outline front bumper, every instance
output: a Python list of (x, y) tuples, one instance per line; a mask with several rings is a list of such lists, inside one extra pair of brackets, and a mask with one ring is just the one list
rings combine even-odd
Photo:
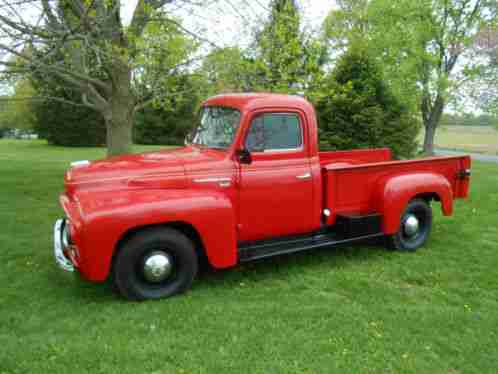
[(54, 229), (54, 254), (56, 262), (62, 269), (66, 271), (73, 272), (75, 267), (74, 267), (73, 263), (70, 258), (66, 256), (65, 252), (65, 248), (63, 246), (62, 235), (64, 227), (66, 223), (64, 219), (59, 219), (55, 222)]

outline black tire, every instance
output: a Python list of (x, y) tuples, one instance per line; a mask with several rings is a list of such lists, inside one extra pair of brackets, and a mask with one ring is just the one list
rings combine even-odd
[[(140, 231), (129, 239), (119, 248), (113, 261), (112, 274), (112, 282), (122, 296), (130, 300), (143, 300), (164, 298), (184, 292), (190, 288), (197, 273), (198, 267), (198, 259), (192, 242), (184, 234), (173, 229), (162, 227), (155, 227)], [(171, 262), (171, 273), (163, 280), (152, 282), (146, 279), (144, 264), (146, 259), (157, 253), (166, 253)]]
[[(388, 247), (395, 250), (413, 252), (425, 244), (429, 237), (432, 226), (432, 211), (431, 207), (427, 201), (420, 199), (414, 199), (409, 202), (401, 218), (400, 227), (397, 233), (387, 236), (386, 239)], [(416, 234), (408, 235), (405, 229), (405, 224), (410, 216), (414, 216), (418, 219), (419, 228)]]

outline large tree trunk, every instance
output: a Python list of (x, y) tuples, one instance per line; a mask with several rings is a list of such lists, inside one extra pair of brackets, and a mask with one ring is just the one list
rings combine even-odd
[(425, 132), (423, 150), (423, 154), (430, 156), (434, 155), (434, 141), (437, 127), (441, 119), (445, 104), (443, 99), (439, 94), (434, 102), (429, 111), (427, 106), (422, 105), (422, 111), (423, 123), (425, 128)]
[(117, 64), (113, 67), (112, 78), (112, 93), (109, 99), (109, 107), (104, 116), (106, 121), (107, 141), (107, 155), (111, 156), (128, 153), (132, 151), (133, 110), (135, 102), (131, 89), (131, 69), (125, 64)]
[[(132, 152), (132, 135), (133, 119), (131, 115), (126, 115), (128, 114), (123, 112), (121, 116), (113, 116), (112, 120), (108, 121), (106, 119), (106, 128), (107, 150), (107, 156), (113, 156)], [(123, 109), (127, 110), (122, 107), (118, 107)]]
[(434, 140), (435, 136), (436, 128), (433, 124), (428, 124), (423, 126), (425, 126), (425, 131), (423, 149), (423, 153), (426, 155), (433, 155), (434, 153)]

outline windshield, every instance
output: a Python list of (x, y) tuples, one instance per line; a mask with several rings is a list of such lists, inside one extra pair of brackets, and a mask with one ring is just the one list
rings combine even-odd
[(205, 107), (201, 110), (200, 117), (200, 123), (195, 132), (192, 143), (195, 144), (212, 148), (218, 148), (225, 149), (229, 147), (232, 143), (239, 126), (240, 118), (240, 112), (235, 109), (223, 107)]

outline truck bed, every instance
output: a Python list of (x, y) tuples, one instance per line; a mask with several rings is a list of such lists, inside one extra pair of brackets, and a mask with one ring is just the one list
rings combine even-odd
[(322, 168), (328, 166), (342, 166), (366, 164), (390, 161), (393, 159), (389, 148), (381, 148), (379, 149), (363, 149), (343, 151), (339, 151), (319, 152), (320, 164)]
[[(460, 172), (470, 168), (470, 156), (434, 157), (410, 160), (392, 161), (382, 149), (358, 154), (356, 158), (350, 154), (343, 157), (333, 158), (333, 152), (326, 154), (323, 160), (321, 159), (323, 183), (323, 197), (324, 207), (332, 212), (325, 222), (330, 225), (335, 223), (337, 215), (348, 214), (367, 215), (373, 213), (378, 213), (378, 208), (382, 199), (380, 195), (383, 184), (388, 178), (405, 176), (408, 178), (418, 174), (422, 178), (428, 174), (441, 176), (447, 180), (451, 187), (453, 198), (463, 198), (467, 196), (469, 186), (468, 179), (459, 177)], [(366, 163), (361, 163), (364, 159)]]

